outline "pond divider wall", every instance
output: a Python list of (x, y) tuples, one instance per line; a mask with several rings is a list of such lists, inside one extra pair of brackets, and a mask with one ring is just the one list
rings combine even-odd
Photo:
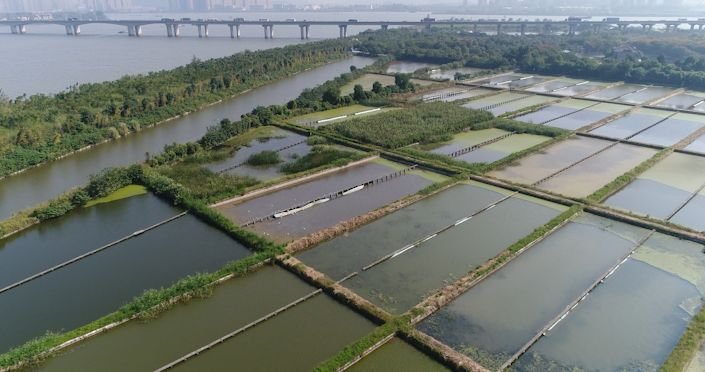
[(591, 159), (600, 154), (613, 148), (622, 142), (620, 141), (616, 141), (605, 147), (577, 161), (547, 176), (532, 184), (532, 186), (536, 186), (541, 184), (561, 174), (582, 163)]
[(550, 321), (535, 335), (502, 365), (499, 370), (503, 371), (508, 368), (532, 346), (541, 338), (545, 336), (558, 324), (562, 321), (591, 293), (610, 276), (623, 264), (631, 257), (636, 250), (642, 246), (648, 239), (652, 237), (656, 230), (650, 230), (647, 234), (638, 241), (629, 252), (622, 257), (604, 273), (597, 279), (593, 283), (593, 284), (584, 291), (574, 300), (570, 303), (554, 318)]
[[(291, 144), (275, 150), (273, 150), (273, 152), (278, 153), (283, 151), (294, 147), (305, 143), (307, 142), (307, 140), (303, 140), (293, 144)], [(215, 173), (221, 174), (234, 169), (247, 165), (247, 161), (244, 161), (244, 162), (237, 164), (218, 171), (218, 172)]]
[(189, 212), (183, 212), (175, 216), (174, 216), (143, 229), (136, 231), (131, 234), (93, 250), (76, 257), (45, 270), (0, 289), (0, 294), (8, 291), (32, 281), (44, 276), (48, 274), (82, 260), (140, 235), (184, 216)]
[(337, 371), (341, 372), (348, 369), (360, 361), (364, 358), (378, 349), (394, 338), (397, 335), (394, 333), (392, 333), (387, 336), (372, 346), (356, 357), (352, 360), (348, 362), (338, 369)]
[(469, 153), (478, 149), (485, 146), (498, 142), (511, 136), (517, 133), (515, 132), (511, 132), (501, 136), (491, 139), (485, 141), (481, 143), (468, 147), (461, 149), (450, 154), (448, 156), (455, 158), (462, 155)]
[(445, 344), (426, 334), (416, 329), (412, 329), (410, 333), (400, 332), (400, 337), (414, 346), (446, 365), (451, 365), (453, 369), (460, 371), (481, 372), (491, 372), (464, 354), (459, 353)]

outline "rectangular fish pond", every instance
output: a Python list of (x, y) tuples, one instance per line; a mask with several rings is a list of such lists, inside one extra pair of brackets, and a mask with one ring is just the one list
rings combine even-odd
[(563, 141), (543, 149), (540, 153), (532, 154), (518, 160), (518, 161), (503, 168), (493, 171), (490, 175), (494, 177), (508, 180), (519, 183), (528, 184), (533, 184), (562, 170), (612, 145), (614, 142), (579, 136), (572, 136)]
[(559, 194), (571, 197), (583, 198), (588, 196), (653, 156), (658, 151), (650, 148), (620, 143), (575, 165), (538, 185), (541, 188)]
[(702, 253), (703, 246), (656, 233), (582, 302), (520, 358), (511, 369), (515, 371), (533, 371), (550, 369), (565, 370), (615, 371), (658, 371), (680, 338), (692, 318), (700, 309), (705, 292), (705, 259)]
[[(307, 284), (285, 270), (275, 266), (266, 265), (243, 277), (228, 280), (214, 287), (212, 295), (203, 299), (194, 299), (186, 304), (178, 305), (146, 322), (137, 320), (128, 322), (112, 330), (72, 346), (40, 365), (40, 369), (50, 371), (98, 370), (103, 371), (154, 370), (255, 321), (313, 292), (315, 288)], [(217, 360), (235, 358), (237, 365), (244, 370), (309, 370), (318, 363), (335, 354), (339, 349), (370, 331), (375, 325), (324, 295), (320, 294), (249, 329), (184, 365), (188, 367)], [(276, 347), (278, 358), (266, 356)], [(222, 362), (219, 368), (226, 368), (230, 363)]]
[[(605, 205), (660, 219), (668, 219), (679, 224), (699, 230), (705, 230), (704, 222), (702, 217), (705, 210), (703, 187), (705, 183), (705, 157), (690, 155), (675, 152), (642, 174), (633, 182), (606, 200)], [(643, 202), (648, 199), (648, 203)]]
[(347, 371), (356, 372), (382, 371), (387, 372), (436, 372), (451, 371), (451, 370), (415, 348), (399, 338), (392, 338), (383, 345), (350, 367)]
[(623, 96), (617, 99), (617, 102), (632, 104), (646, 104), (657, 100), (670, 94), (674, 91), (672, 88), (653, 86), (647, 88), (643, 90), (638, 91)]
[[(139, 195), (85, 207), (79, 208), (61, 217), (43, 222), (0, 241), (0, 288), (5, 288), (24, 279), (123, 238), (128, 237), (139, 230), (166, 220), (179, 214), (180, 210), (142, 189)], [(118, 191), (113, 195), (119, 195)]]
[(481, 85), (491, 87), (505, 87), (511, 82), (519, 80), (523, 78), (527, 77), (527, 75), (517, 74), (507, 74), (503, 75), (496, 76), (472, 82), (477, 85)]
[(395, 251), (388, 259), (364, 271), (341, 284), (391, 313), (400, 314), (410, 309), (438, 290), (452, 283), (501, 253), (513, 244), (543, 225), (562, 212), (565, 207), (529, 197), (518, 195), (494, 204), (490, 209), (468, 210), (467, 216), (456, 222), (447, 230), (436, 232), (408, 245), (399, 244), (394, 247)]
[(366, 213), (416, 192), (435, 182), (445, 180), (444, 176), (419, 169), (411, 169), (407, 166), (379, 158), (375, 158), (368, 161), (357, 163), (339, 170), (331, 171), (283, 189), (279, 189), (250, 199), (245, 194), (243, 201), (236, 201), (223, 204), (216, 207), (236, 223), (281, 242), (299, 238), (332, 226), (349, 219)]
[(677, 113), (666, 120), (653, 127), (646, 130), (631, 138), (631, 141), (667, 147), (675, 145), (704, 126), (705, 126), (705, 115), (701, 115), (685, 113)]
[(614, 100), (631, 93), (642, 90), (647, 87), (642, 85), (626, 84), (620, 84), (593, 93), (585, 97), (587, 98), (603, 100)]
[(520, 100), (529, 97), (529, 95), (517, 93), (507, 92), (503, 92), (498, 94), (490, 96), (477, 99), (463, 105), (463, 107), (474, 109), (478, 109), (489, 110), (495, 107), (503, 105), (516, 100)]
[(705, 101), (705, 94), (696, 92), (689, 92), (687, 93), (682, 93), (669, 98), (657, 104), (657, 107), (660, 107), (672, 109), (685, 110), (689, 109), (700, 102)]
[(584, 82), (583, 80), (579, 80), (563, 78), (558, 79), (549, 81), (545, 83), (537, 85), (527, 89), (529, 91), (539, 93), (552, 93), (557, 90), (578, 84)]
[(191, 215), (185, 216), (145, 232), (105, 250), (0, 294), (0, 327), (3, 331), (0, 340), (0, 352), (51, 331), (55, 332), (68, 331), (90, 322), (114, 311), (148, 289), (168, 286), (191, 273), (215, 271), (230, 261), (240, 259), (250, 254), (249, 250), (218, 230), (201, 222)]
[(552, 94), (567, 96), (574, 97), (572, 96), (584, 95), (604, 88), (607, 84), (603, 83), (593, 82), (583, 82), (575, 85), (569, 86), (553, 91)]
[(628, 113), (614, 120), (591, 131), (590, 133), (602, 136), (618, 139), (628, 139), (667, 119), (668, 117), (673, 115), (673, 113), (665, 110), (657, 110), (645, 108), (639, 108)]
[(488, 110), (495, 116), (499, 116), (508, 113), (510, 113), (525, 109), (534, 106), (546, 104), (557, 99), (554, 97), (538, 95), (532, 95), (525, 98), (510, 102), (493, 108)]
[(698, 138), (686, 147), (685, 146), (685, 150), (699, 153), (704, 154), (705, 154), (705, 135), (702, 136)]
[(420, 323), (418, 329), (461, 353), (466, 355), (490, 370), (497, 370), (574, 301), (579, 298), (595, 281), (623, 259), (647, 234), (646, 230), (587, 214), (581, 214), (520, 255), (504, 267), (476, 285), (446, 306)]
[(474, 131), (468, 131), (455, 135), (452, 140), (447, 142), (415, 146), (421, 150), (427, 150), (433, 153), (446, 155), (457, 160), (465, 161), (470, 164), (477, 163), (487, 164), (500, 160), (512, 154), (532, 147), (551, 139), (544, 136), (528, 134), (515, 134), (499, 129), (493, 128)]
[(628, 110), (630, 106), (619, 105), (608, 103), (600, 103), (595, 105), (591, 105), (583, 109), (565, 116), (546, 122), (545, 125), (556, 127), (568, 130), (577, 130), (608, 118), (618, 113)]
[(589, 106), (593, 106), (597, 104), (596, 102), (570, 99), (570, 100), (563, 101), (540, 109), (534, 112), (514, 118), (514, 120), (535, 124), (543, 124), (549, 122), (558, 118), (566, 116), (584, 109)]

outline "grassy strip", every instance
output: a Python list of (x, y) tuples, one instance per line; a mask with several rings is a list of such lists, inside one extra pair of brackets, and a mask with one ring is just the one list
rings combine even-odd
[(357, 358), (375, 345), (383, 340), (390, 335), (396, 333), (398, 326), (396, 322), (390, 322), (376, 328), (372, 332), (361, 339), (347, 346), (336, 355), (318, 365), (314, 370), (316, 372), (332, 372), (337, 371), (341, 368)]
[(129, 185), (119, 189), (112, 193), (104, 197), (92, 200), (86, 203), (83, 207), (89, 207), (100, 204), (108, 203), (119, 200), (129, 198), (134, 196), (142, 195), (148, 193), (145, 187), (141, 185)]
[(651, 158), (646, 160), (630, 171), (620, 176), (608, 184), (598, 190), (591, 195), (587, 197), (587, 201), (598, 203), (603, 201), (608, 197), (614, 194), (635, 180), (640, 175), (662, 160), (673, 152), (669, 147), (656, 153)]
[(690, 362), (694, 357), (705, 340), (705, 306), (703, 306), (700, 311), (691, 321), (688, 327), (671, 353), (668, 358), (662, 366), (660, 371), (665, 372), (683, 372)]

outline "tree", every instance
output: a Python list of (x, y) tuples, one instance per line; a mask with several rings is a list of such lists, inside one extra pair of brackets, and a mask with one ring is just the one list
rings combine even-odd
[(334, 105), (338, 104), (340, 96), (340, 93), (339, 88), (331, 86), (325, 91), (322, 97), (322, 99), (326, 102), (331, 104)]
[(361, 84), (357, 84), (354, 86), (353, 99), (357, 101), (362, 101), (366, 99), (366, 95), (364, 89)]
[(15, 145), (26, 148), (32, 147), (40, 142), (40, 137), (38, 133), (30, 128), (22, 127), (19, 131), (16, 136)]
[(379, 81), (375, 81), (373, 84), (372, 89), (373, 92), (377, 94), (379, 94), (382, 90), (383, 86)]
[(410, 88), (411, 84), (410, 79), (411, 81), (410, 75), (406, 74), (402, 74), (398, 73), (399, 74), (395, 74), (395, 84), (398, 88), (402, 90), (406, 90)]

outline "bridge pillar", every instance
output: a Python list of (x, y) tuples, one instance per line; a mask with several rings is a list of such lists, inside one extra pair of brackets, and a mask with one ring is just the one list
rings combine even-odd
[(73, 35), (73, 26), (69, 25), (65, 25), (66, 35)]
[(272, 39), (274, 38), (274, 25), (270, 25), (269, 28), (269, 38)]
[(26, 27), (26, 25), (18, 25), (17, 28), (18, 33), (21, 34), (25, 34), (27, 30)]
[(299, 25), (300, 29), (300, 36), (301, 40), (305, 40), (305, 26), (303, 25)]
[(76, 36), (80, 35), (81, 32), (80, 25), (73, 25), (73, 35)]
[(266, 25), (262, 25), (264, 30), (264, 35), (265, 39), (269, 39), (270, 38), (270, 34), (269, 27), (271, 26), (264, 24)]
[(136, 37), (138, 37), (142, 36), (142, 26), (140, 25), (134, 25), (134, 33)]
[(478, 24), (474, 24), (473, 27), (473, 33), (477, 33), (478, 31)]
[(131, 25), (127, 25), (128, 32), (128, 36), (132, 37), (135, 36), (135, 32), (133, 26)]
[(431, 23), (427, 23), (425, 26), (425, 29), (428, 31), (432, 30), (431, 29)]
[(198, 31), (198, 37), (201, 38), (203, 37), (202, 25), (197, 25)]
[(173, 37), (173, 28), (171, 24), (165, 24), (166, 28), (167, 36), (169, 37)]
[(16, 34), (18, 33), (17, 30), (17, 26), (13, 25), (10, 25), (10, 30), (12, 34)]
[(698, 30), (702, 31), (703, 29), (703, 24), (699, 24), (698, 26)]
[(209, 33), (208, 24), (205, 24), (203, 25), (204, 29), (204, 35), (205, 37), (209, 37)]
[(502, 31), (502, 27), (501, 23), (498, 23), (497, 26), (497, 35), (500, 35)]
[(310, 25), (306, 25), (305, 28), (305, 37), (307, 41), (309, 39), (310, 31)]
[(671, 26), (670, 24), (666, 24), (665, 27), (666, 25), (666, 32), (670, 32)]
[(520, 26), (520, 34), (521, 36), (525, 36), (526, 32), (526, 24), (522, 23)]
[(690, 24), (690, 31), (694, 31), (695, 27), (695, 24)]
[(236, 38), (235, 37), (234, 32), (234, 25), (230, 24), (231, 25), (228, 25), (230, 33), (231, 40), (232, 39)]
[(339, 35), (341, 39), (347, 37), (347, 25), (339, 25)]
[(180, 35), (180, 24), (173, 24), (173, 33), (174, 37), (179, 37)]
[(575, 35), (576, 31), (576, 26), (575, 24), (571, 24), (570, 23), (568, 32), (571, 36)]
[(381, 27), (381, 29), (386, 31), (387, 29), (388, 31), (389, 25), (386, 24), (382, 24)]

